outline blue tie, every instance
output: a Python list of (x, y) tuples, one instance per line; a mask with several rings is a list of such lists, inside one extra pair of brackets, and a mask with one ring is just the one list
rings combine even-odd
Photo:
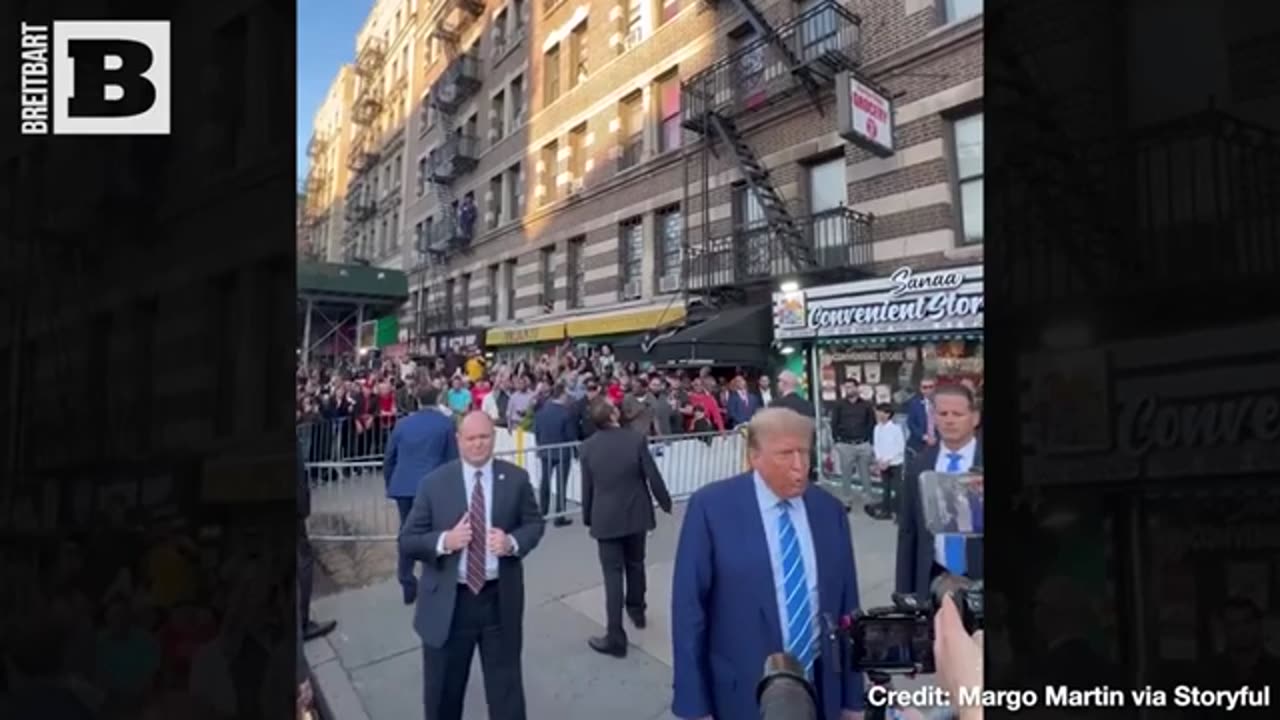
[(945, 472), (950, 473), (957, 473), (961, 472), (960, 464), (963, 456), (960, 453), (952, 452), (947, 454), (948, 462)]
[(779, 503), (779, 535), (788, 638), (786, 651), (798, 660), (805, 670), (807, 676), (812, 677), (812, 667), (815, 657), (813, 621), (803, 559), (797, 534), (790, 515), (791, 504), (785, 500)]

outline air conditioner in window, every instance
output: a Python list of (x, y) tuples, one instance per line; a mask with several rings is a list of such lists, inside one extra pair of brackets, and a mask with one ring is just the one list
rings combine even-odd
[(639, 298), (642, 294), (642, 288), (641, 281), (637, 279), (626, 282), (623, 287), (623, 298), (626, 299)]
[(644, 38), (643, 27), (634, 27), (629, 30), (624, 39), (623, 45), (625, 50), (629, 50), (637, 46)]
[(576, 195), (582, 192), (584, 188), (584, 178), (574, 178), (570, 180), (568, 190), (569, 195)]
[(667, 275), (659, 278), (659, 291), (663, 293), (668, 293), (680, 291), (680, 279), (679, 275)]

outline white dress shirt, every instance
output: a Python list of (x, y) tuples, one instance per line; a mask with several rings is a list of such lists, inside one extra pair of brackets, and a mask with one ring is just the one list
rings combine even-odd
[[(477, 471), (481, 475), (484, 491), (485, 513), (485, 534), (493, 528), (492, 521), (493, 493), (494, 484), (493, 465), (491, 460), (481, 467), (477, 467), (463, 461), (462, 468), (467, 506), (469, 514), (471, 498), (475, 487)], [(490, 581), (498, 579), (498, 556), (487, 549), (487, 536), (484, 540), (486, 551), (485, 571), (486, 579)], [(465, 585), (467, 581), (467, 547), (457, 551), (460, 555), (458, 570), (458, 582)], [(437, 554), (442, 555), (449, 554), (445, 546), (445, 534), (442, 532), (437, 543)], [(516, 551), (517, 545), (514, 537), (509, 537), (513, 555)]]
[[(765, 532), (774, 584), (784, 649), (790, 642), (782, 566), (781, 549), (779, 533), (779, 519), (783, 509), (778, 506), (781, 500), (765, 483), (759, 473), (754, 473), (756, 494)], [(818, 573), (815, 550), (803, 496), (790, 499), (790, 515), (802, 556), (809, 595), (809, 606), (815, 620), (811, 623), (816, 639), (822, 634), (819, 621)]]
[(946, 473), (950, 462), (949, 455), (957, 451), (961, 456), (959, 463), (959, 472), (966, 473), (973, 467), (976, 457), (977, 441), (975, 437), (958, 450), (952, 450), (940, 442), (938, 445), (939, 451), (934, 471)]
[(877, 423), (874, 429), (873, 440), (873, 448), (876, 461), (891, 467), (899, 466), (903, 464), (905, 453), (905, 437), (900, 426), (891, 420), (883, 423)]

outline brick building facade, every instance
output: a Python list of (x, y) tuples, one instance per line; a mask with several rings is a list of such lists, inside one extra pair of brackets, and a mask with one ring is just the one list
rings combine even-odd
[[(729, 235), (756, 219), (731, 152), (709, 158), (703, 184), (702, 135), (683, 127), (681, 83), (730, 54), (752, 47), (746, 8), (726, 0), (713, 4), (689, 0), (492, 0), (472, 22), (462, 22), (472, 2), (447, 0), (417, 14), (419, 56), (413, 84), (414, 110), (406, 115), (403, 233), (408, 240), (401, 261), (420, 270), (410, 281), (419, 332), (471, 327), (529, 327), (579, 316), (682, 305), (690, 248), (712, 236)], [(981, 3), (958, 0), (856, 0), (840, 4), (860, 18), (857, 41), (859, 72), (894, 96), (897, 153), (882, 159), (848, 143), (837, 134), (832, 87), (822, 88), (815, 103), (803, 96), (742, 117), (737, 126), (788, 207), (800, 214), (842, 205), (873, 215), (873, 244), (860, 272), (875, 273), (908, 260), (917, 266), (981, 261), (981, 113), (983, 60)], [(478, 209), (474, 231), (464, 251), (418, 254), (455, 211), (443, 203), (471, 195)], [(474, 167), (458, 173), (443, 198), (430, 180), (433, 152), (446, 145), (451, 132), (475, 138)], [(479, 80), (448, 118), (433, 108), (432, 94), (452, 91), (461, 57), (472, 58), (465, 71)], [(778, 0), (756, 6), (771, 25), (778, 26), (820, 4)], [(957, 164), (956, 128), (967, 117), (968, 156), (963, 187)], [(968, 207), (970, 231), (966, 238), (963, 207)]]

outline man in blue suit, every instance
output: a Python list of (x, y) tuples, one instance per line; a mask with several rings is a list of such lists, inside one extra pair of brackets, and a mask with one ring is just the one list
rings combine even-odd
[(733, 427), (747, 424), (757, 411), (761, 409), (760, 398), (754, 394), (748, 392), (746, 380), (743, 376), (738, 376), (733, 379), (726, 403), (726, 412)]
[(932, 397), (936, 387), (936, 378), (926, 377), (920, 381), (919, 393), (908, 400), (905, 405), (907, 428), (906, 446), (911, 456), (937, 446), (938, 432)]
[(541, 448), (548, 448), (538, 452), (541, 464), (541, 481), (539, 489), (539, 501), (544, 517), (551, 513), (551, 489), (552, 475), (556, 477), (555, 496), (555, 511), (557, 515), (552, 524), (559, 527), (571, 524), (570, 519), (564, 515), (566, 511), (566, 488), (576, 447), (568, 445), (578, 440), (578, 423), (569, 405), (570, 399), (566, 385), (559, 381), (552, 389), (550, 400), (544, 403), (534, 415), (534, 432), (537, 445)]
[(694, 493), (687, 507), (676, 554), (672, 595), (672, 619), (674, 688), (673, 713), (683, 719), (741, 720), (760, 716), (755, 691), (768, 655), (787, 651), (799, 661), (817, 691), (819, 720), (853, 720), (861, 718), (864, 703), (862, 677), (833, 656), (838, 652), (822, 635), (821, 617), (837, 619), (859, 608), (857, 579), (849, 525), (843, 504), (808, 480), (814, 421), (785, 407), (760, 410), (748, 425), (748, 454), (753, 471), (706, 486)]
[[(418, 411), (401, 419), (396, 423), (389, 438), (384, 462), (387, 496), (396, 502), (402, 529), (408, 516), (422, 480), (442, 465), (458, 458), (455, 426), (452, 420), (436, 409), (440, 391), (428, 384), (418, 392)], [(415, 577), (413, 560), (401, 554), (398, 563), (397, 577), (401, 583), (405, 605), (416, 601), (418, 583)]]

